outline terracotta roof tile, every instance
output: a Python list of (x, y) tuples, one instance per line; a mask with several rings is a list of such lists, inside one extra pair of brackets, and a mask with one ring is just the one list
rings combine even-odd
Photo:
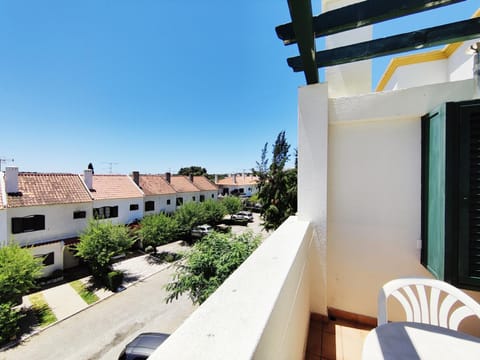
[(16, 207), (31, 206), (74, 203), (90, 202), (92, 199), (83, 182), (79, 175), (74, 174), (54, 173), (34, 173), (20, 172), (18, 175), (18, 183), (19, 195), (7, 195), (7, 207)]
[(207, 178), (204, 176), (194, 176), (193, 181), (194, 185), (196, 185), (200, 190), (205, 191), (217, 191), (218, 187), (212, 182)]
[(197, 192), (201, 190), (191, 182), (188, 177), (180, 175), (172, 175), (171, 178), (171, 184), (175, 191), (180, 193), (187, 192)]
[(140, 187), (146, 195), (159, 195), (174, 194), (177, 192), (173, 188), (165, 179), (162, 175), (148, 174), (150, 175), (139, 174), (139, 183)]
[(93, 181), (91, 194), (94, 200), (111, 199), (121, 199), (130, 198), (143, 197), (143, 193), (135, 184), (131, 178), (127, 175), (113, 175), (109, 174), (105, 175), (93, 175)]
[(218, 181), (217, 184), (218, 185), (230, 186), (255, 185), (258, 183), (258, 178), (254, 176), (247, 176), (237, 175), (235, 178), (235, 182), (233, 176), (227, 177)]

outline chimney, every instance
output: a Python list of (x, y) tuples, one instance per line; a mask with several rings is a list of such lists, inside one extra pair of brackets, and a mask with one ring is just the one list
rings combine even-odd
[(194, 183), (193, 182), (194, 178), (193, 174), (190, 174), (189, 176), (190, 182)]
[(139, 177), (140, 175), (138, 171), (133, 171), (132, 174), (133, 180), (137, 186), (141, 186), (139, 184)]
[(246, 175), (244, 171), (242, 174), (243, 180), (245, 182)]
[(218, 174), (215, 174), (215, 178), (214, 181), (216, 185), (218, 182)]
[(171, 181), (171, 174), (170, 172), (166, 172), (165, 176), (166, 178), (166, 180), (169, 184)]
[(234, 174), (233, 175), (233, 183), (236, 184), (237, 183), (236, 180), (236, 176), (238, 175)]
[(84, 170), (84, 181), (88, 189), (91, 190), (93, 189), (93, 171), (90, 169), (86, 169), (88, 170)]
[(19, 192), (18, 181), (18, 167), (6, 167), (5, 170), (5, 181), (6, 193), (17, 193)]

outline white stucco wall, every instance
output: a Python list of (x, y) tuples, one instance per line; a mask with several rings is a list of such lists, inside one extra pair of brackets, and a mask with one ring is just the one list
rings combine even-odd
[[(98, 208), (106, 206), (118, 206), (118, 217), (112, 218), (104, 219), (104, 221), (110, 221), (114, 224), (129, 224), (137, 219), (141, 219), (143, 216), (144, 200), (142, 196), (137, 198), (118, 199), (93, 200), (93, 208)], [(131, 211), (129, 206), (132, 204), (139, 204), (139, 209)]]
[(51, 252), (55, 253), (54, 254), (54, 264), (43, 267), (43, 272), (42, 276), (46, 276), (50, 275), (55, 270), (62, 270), (64, 265), (64, 260), (63, 253), (64, 249), (62, 240), (54, 243), (38, 246), (33, 247), (29, 249), (34, 256), (38, 256), (45, 255)]
[[(326, 270), (321, 264), (312, 277), (316, 286), (326, 291), (326, 306), (375, 317), (378, 290), (388, 280), (404, 276), (430, 276), (420, 263), (420, 169), (420, 117), (438, 105), (446, 101), (472, 100), (473, 81), (468, 80), (402, 90), (338, 99), (329, 99), (326, 105), (324, 84), (301, 88), (299, 96), (299, 218), (312, 221), (320, 239), (320, 262), (326, 261)], [(323, 139), (326, 135), (324, 120), (328, 107), (328, 139)], [(326, 260), (322, 252), (323, 240), (326, 244)], [(324, 156), (328, 156), (328, 165), (325, 170)], [(323, 207), (326, 200), (327, 208), (325, 216)], [(326, 195), (323, 184), (328, 184)], [(326, 236), (321, 232), (326, 228)]]
[(435, 61), (423, 62), (405, 66), (401, 66), (396, 69), (395, 73), (387, 84), (384, 90), (392, 90), (408, 88), (417, 86), (421, 86), (429, 84), (440, 83), (448, 81), (448, 62), (446, 58), (445, 60), (439, 60)]
[[(13, 236), (16, 241), (22, 246), (54, 240), (77, 236), (86, 226), (92, 215), (92, 203), (80, 203), (76, 204), (70, 204), (12, 208), (7, 208), (7, 237)], [(16, 234), (11, 234), (11, 228), (12, 218), (17, 217), (24, 217), (31, 215), (45, 215), (45, 230), (41, 230)], [(86, 218), (80, 219), (73, 219), (73, 213), (76, 211), (86, 211)]]
[(218, 193), (216, 192), (218, 191), (200, 191), (199, 195), (198, 195), (200, 200), (200, 195), (203, 195), (205, 197), (205, 201), (208, 200), (217, 200)]
[(448, 68), (449, 80), (452, 81), (462, 80), (472, 78), (474, 59), (474, 57), (469, 50), (467, 55), (467, 51), (471, 45), (477, 43), (475, 42), (480, 42), (480, 37), (479, 39), (466, 41), (458, 48), (458, 50), (451, 55), (448, 60)]
[(2, 208), (0, 208), (0, 246), (4, 245), (7, 243), (9, 236), (8, 238), (7, 225), (7, 214), (6, 209)]
[[(144, 197), (143, 202), (151, 201), (155, 201), (155, 207), (153, 211), (145, 211), (143, 215), (149, 215), (163, 212), (168, 213), (173, 213), (176, 208), (175, 204), (176, 196), (175, 194), (171, 194), (167, 195), (150, 195)], [(168, 200), (170, 200), (170, 204), (166, 204)]]

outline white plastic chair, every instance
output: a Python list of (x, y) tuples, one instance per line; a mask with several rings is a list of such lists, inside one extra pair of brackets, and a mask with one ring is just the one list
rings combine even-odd
[[(477, 316), (480, 320), (480, 304), (464, 292), (449, 284), (439, 280), (423, 278), (403, 278), (390, 281), (383, 286), (378, 295), (378, 324), (379, 326), (388, 322), (387, 301), (390, 295), (397, 299), (403, 307), (405, 311), (407, 321), (435, 325), (447, 328), (454, 330), (458, 330), (459, 323), (468, 316)], [(431, 289), (427, 293), (426, 289)]]

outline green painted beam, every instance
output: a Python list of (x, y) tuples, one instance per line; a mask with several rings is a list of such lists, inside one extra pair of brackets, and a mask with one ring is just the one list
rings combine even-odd
[[(480, 18), (475, 18), (444, 25), (374, 40), (322, 51), (316, 53), (315, 61), (317, 67), (323, 67), (336, 65), (369, 59), (371, 58), (440, 45), (450, 43), (459, 42), (480, 37)], [(288, 64), (296, 72), (304, 71), (304, 67), (300, 56), (287, 59)]]
[[(313, 18), (313, 29), (315, 37), (319, 37), (345, 31), (399, 17), (424, 11), (443, 6), (464, 1), (466, 0), (367, 0), (362, 2), (350, 5), (321, 14)], [(292, 22), (285, 24), (276, 27), (277, 36), (287, 45), (298, 42), (295, 29), (294, 31), (295, 21), (292, 17)]]
[(318, 71), (315, 60), (315, 40), (313, 36), (312, 21), (312, 9), (310, 0), (288, 0), (289, 8), (294, 30), (297, 35), (297, 44), (303, 69), (304, 70), (307, 84), (319, 83), (319, 78)]

